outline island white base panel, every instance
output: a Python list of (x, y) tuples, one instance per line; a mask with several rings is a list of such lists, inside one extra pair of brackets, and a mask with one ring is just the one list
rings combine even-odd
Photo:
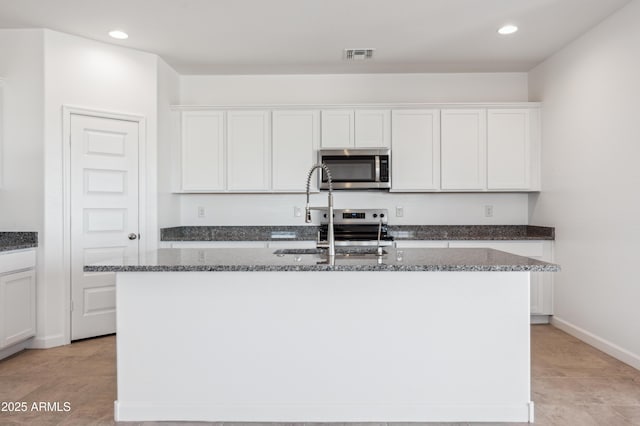
[(502, 422), (533, 422), (533, 405), (530, 400), (529, 272), (126, 272), (117, 274), (117, 398), (114, 417), (118, 421), (366, 422)]

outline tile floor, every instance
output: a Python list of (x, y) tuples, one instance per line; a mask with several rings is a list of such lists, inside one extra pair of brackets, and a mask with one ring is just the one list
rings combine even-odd
[[(116, 395), (115, 336), (109, 336), (77, 342), (71, 345), (47, 350), (27, 350), (0, 362), (0, 402), (27, 402), (27, 413), (10, 413), (0, 411), (0, 425), (113, 425), (113, 402)], [(536, 410), (536, 425), (599, 426), (640, 425), (640, 372), (620, 362), (549, 325), (532, 325), (532, 395)], [(33, 402), (60, 402), (59, 406), (51, 405), (37, 410), (32, 406)], [(143, 425), (177, 425), (169, 422), (156, 423), (146, 421)], [(70, 403), (69, 411), (65, 411), (64, 401)], [(368, 426), (384, 426), (369, 422)], [(126, 425), (136, 425), (136, 423), (118, 423)], [(388, 426), (401, 426), (398, 422)]]

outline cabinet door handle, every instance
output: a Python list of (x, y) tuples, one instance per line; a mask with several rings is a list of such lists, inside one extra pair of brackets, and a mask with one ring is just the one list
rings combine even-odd
[(133, 240), (135, 240), (137, 238), (137, 234), (135, 233), (131, 233), (128, 235), (128, 239)]

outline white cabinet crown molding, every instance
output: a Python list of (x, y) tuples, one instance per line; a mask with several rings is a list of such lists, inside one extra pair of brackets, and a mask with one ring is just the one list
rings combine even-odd
[(360, 104), (356, 103), (334, 104), (254, 104), (232, 105), (217, 104), (203, 105), (176, 104), (169, 107), (173, 110), (179, 111), (216, 110), (214, 109), (227, 110), (292, 109), (396, 109), (418, 109), (427, 108), (431, 109), (454, 108), (538, 108), (542, 106), (542, 102), (471, 102), (469, 103), (457, 102), (455, 103), (370, 103)]

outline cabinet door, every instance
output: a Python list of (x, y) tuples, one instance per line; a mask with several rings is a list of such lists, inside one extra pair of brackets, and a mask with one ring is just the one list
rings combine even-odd
[(228, 111), (227, 116), (227, 188), (231, 191), (244, 191), (248, 192), (265, 191), (270, 188), (270, 113), (266, 111)]
[(0, 276), (0, 313), (2, 314), (0, 318), (0, 348), (17, 343), (35, 335), (36, 323), (36, 298), (35, 294), (36, 288), (35, 273), (32, 269), (27, 271)]
[[(479, 247), (496, 249), (518, 255), (546, 261), (553, 261), (552, 245), (552, 241), (451, 241), (448, 246), (453, 248), (458, 247), (475, 248)], [(552, 299), (553, 287), (553, 273), (545, 272), (531, 272), (530, 277), (530, 313), (533, 315), (549, 315), (553, 314), (553, 303)]]
[(480, 109), (459, 109), (454, 110), (441, 110), (441, 174), (442, 190), (482, 190), (486, 188), (486, 110)]
[(392, 115), (392, 151), (391, 158), (392, 162), (391, 173), (392, 191), (412, 191), (437, 190), (440, 185), (440, 171), (439, 167), (440, 155), (440, 141), (439, 110), (393, 110)]
[[(272, 135), (272, 174), (274, 191), (305, 192), (307, 174), (310, 169), (317, 161), (317, 150), (319, 138), (319, 111), (274, 111), (272, 124), (273, 128)], [(317, 191), (317, 179), (312, 179), (312, 190)]]
[(488, 114), (488, 146), (487, 150), (488, 160), (488, 189), (507, 190), (525, 190), (531, 187), (531, 166), (530, 113), (528, 109), (489, 109)]
[(267, 248), (267, 242), (263, 241), (185, 241), (183, 242), (172, 242), (170, 245), (171, 248), (185, 249), (186, 248), (198, 249), (235, 248)]
[(448, 241), (421, 240), (395, 240), (395, 246), (397, 249), (412, 248), (448, 248)]
[(321, 114), (321, 140), (322, 148), (350, 148), (354, 147), (354, 110), (323, 110)]
[(389, 148), (391, 137), (391, 114), (390, 110), (355, 110), (355, 147), (360, 148)]
[(182, 191), (209, 191), (224, 190), (225, 186), (224, 178), (225, 174), (224, 130), (224, 111), (184, 111), (182, 115), (181, 159), (182, 177)]

